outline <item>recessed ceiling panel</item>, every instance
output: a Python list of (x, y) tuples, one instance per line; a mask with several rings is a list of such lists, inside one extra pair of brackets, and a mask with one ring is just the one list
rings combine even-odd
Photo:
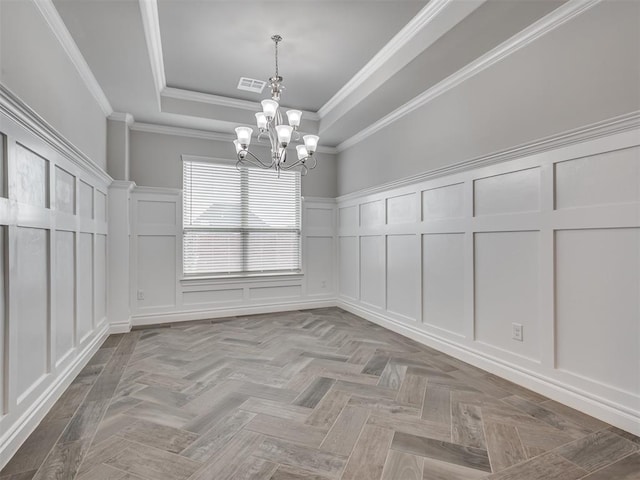
[(235, 98), (257, 101), (266, 95), (237, 90), (238, 78), (245, 77), (266, 80), (274, 74), (274, 46), (270, 38), (274, 33), (283, 37), (279, 50), (279, 72), (284, 78), (283, 104), (315, 112), (329, 99), (426, 5), (426, 1), (401, 0), (383, 1), (245, 1), (241, 0), (225, 1), (159, 0), (158, 5), (163, 56), (168, 86)]

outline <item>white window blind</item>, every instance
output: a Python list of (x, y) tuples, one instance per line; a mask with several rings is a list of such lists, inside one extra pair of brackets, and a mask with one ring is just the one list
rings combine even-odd
[(193, 276), (244, 273), (291, 272), (300, 271), (301, 201), (299, 172), (280, 172), (280, 179), (275, 171), (243, 168), (239, 172), (233, 164), (214, 163), (185, 160), (183, 166), (184, 275)]

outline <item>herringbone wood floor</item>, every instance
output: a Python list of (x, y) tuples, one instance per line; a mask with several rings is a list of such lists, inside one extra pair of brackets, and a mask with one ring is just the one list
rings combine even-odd
[(175, 325), (170, 328), (154, 328), (110, 337), (3, 471), (0, 480), (52, 479), (105, 480), (304, 479), (423, 480), (492, 479), (513, 480), (640, 479), (640, 439), (546, 398), (337, 309), (322, 309)]

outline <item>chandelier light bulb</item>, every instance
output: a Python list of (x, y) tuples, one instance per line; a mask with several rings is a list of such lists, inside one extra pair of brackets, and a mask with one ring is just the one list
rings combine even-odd
[(237, 127), (235, 130), (237, 135), (237, 139), (238, 143), (242, 146), (242, 149), (246, 149), (246, 147), (250, 144), (251, 138), (253, 131), (253, 129), (249, 127)]
[(274, 128), (276, 128), (278, 139), (282, 147), (286, 147), (290, 141), (293, 129), (293, 127), (288, 125), (278, 125)]
[(259, 112), (255, 114), (257, 126), (259, 129), (264, 130), (267, 128), (267, 119), (264, 113), (263, 112)]
[(312, 154), (316, 151), (318, 142), (319, 141), (319, 137), (315, 135), (304, 135), (303, 139), (306, 149), (310, 155)]
[(263, 108), (263, 112), (268, 121), (269, 121), (275, 117), (278, 106), (279, 106), (277, 101), (270, 99), (266, 99), (261, 102)]
[(244, 159), (246, 157), (247, 151), (243, 149), (238, 140), (237, 139), (233, 141), (233, 142), (236, 149), (236, 153), (240, 159)]
[(290, 125), (295, 128), (299, 126), (300, 124), (302, 113), (300, 110), (288, 110), (286, 113), (288, 119), (289, 125)]
[(305, 145), (297, 145), (296, 147), (298, 159), (301, 160), (307, 157), (308, 157), (308, 152)]

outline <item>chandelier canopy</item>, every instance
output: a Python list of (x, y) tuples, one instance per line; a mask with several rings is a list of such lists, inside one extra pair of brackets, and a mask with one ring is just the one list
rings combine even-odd
[(281, 94), (284, 88), (282, 84), (283, 78), (279, 75), (278, 66), (278, 45), (282, 40), (281, 35), (274, 35), (270, 38), (275, 42), (275, 75), (268, 79), (271, 91), (271, 99), (266, 99), (261, 102), (263, 111), (255, 114), (257, 125), (259, 132), (257, 139), (259, 143), (265, 138), (269, 139), (271, 147), (270, 161), (263, 161), (251, 152), (249, 147), (253, 133), (252, 127), (239, 126), (235, 130), (238, 138), (233, 141), (236, 149), (237, 159), (236, 168), (247, 164), (266, 169), (285, 170), (299, 168), (302, 175), (306, 175), (308, 171), (316, 167), (317, 162), (314, 154), (317, 148), (319, 137), (315, 135), (303, 135), (304, 145), (296, 145), (297, 160), (289, 159), (287, 148), (293, 138), (298, 141), (300, 137), (298, 130), (303, 112), (296, 110), (286, 110), (288, 125), (284, 122), (279, 106)]

